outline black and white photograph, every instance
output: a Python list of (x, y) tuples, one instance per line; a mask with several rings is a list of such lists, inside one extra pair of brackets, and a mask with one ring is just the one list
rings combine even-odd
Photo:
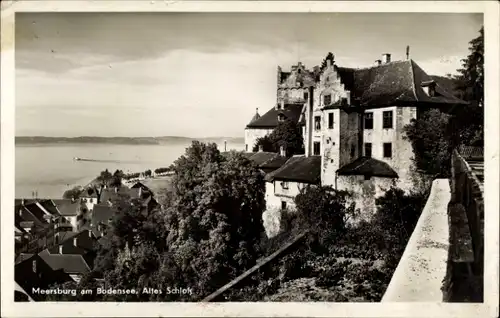
[[(185, 10), (139, 12), (37, 10), (16, 11), (12, 19), (12, 93), (11, 154), (7, 154), (2, 135), (2, 229), (12, 237), (8, 254), (2, 246), (2, 261), (14, 267), (8, 291), (14, 303), (115, 303), (276, 303), (380, 303), (488, 304), (488, 312), (498, 312), (498, 301), (491, 303), (492, 287), (498, 295), (498, 251), (490, 253), (486, 247), (489, 212), (498, 213), (498, 187), (498, 129), (498, 117), (498, 109), (498, 87), (486, 86), (485, 77), (499, 68), (485, 68), (485, 48), (499, 46), (488, 30), (483, 5), (477, 12), (337, 12), (327, 10), (287, 12), (285, 1), (282, 12), (224, 12)], [(18, 4), (2, 4), (2, 16)], [(492, 237), (488, 247), (498, 246), (498, 238)], [(491, 225), (493, 237), (498, 234), (497, 225)], [(475, 316), (473, 309), (460, 314)], [(2, 39), (2, 58), (7, 49)], [(5, 186), (14, 196), (6, 197)]]

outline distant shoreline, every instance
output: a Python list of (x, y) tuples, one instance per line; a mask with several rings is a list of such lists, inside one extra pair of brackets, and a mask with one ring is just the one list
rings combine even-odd
[(151, 137), (95, 137), (91, 136), (73, 137), (56, 137), (34, 136), (15, 136), (15, 145), (33, 145), (54, 144), (58, 145), (75, 144), (103, 144), (126, 145), (158, 145), (175, 143), (180, 144), (190, 143), (193, 141), (221, 143), (225, 141), (228, 143), (244, 143), (244, 137), (210, 137), (198, 138), (173, 136)]

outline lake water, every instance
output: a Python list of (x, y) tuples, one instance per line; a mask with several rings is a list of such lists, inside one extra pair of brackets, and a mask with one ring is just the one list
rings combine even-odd
[[(100, 144), (74, 144), (56, 145), (52, 144), (36, 145), (16, 145), (15, 172), (15, 198), (31, 198), (33, 191), (38, 191), (38, 198), (61, 198), (64, 191), (76, 185), (85, 185), (96, 177), (105, 169), (113, 172), (117, 169), (122, 169), (125, 173), (132, 172), (141, 172), (149, 169), (153, 171), (160, 167), (167, 167), (180, 156), (184, 153), (190, 142), (185, 144), (157, 145), (122, 145)], [(227, 149), (244, 150), (244, 144), (233, 144), (227, 143)], [(99, 161), (74, 161), (74, 157), (94, 159)], [(224, 145), (218, 144), (219, 149), (223, 151)]]

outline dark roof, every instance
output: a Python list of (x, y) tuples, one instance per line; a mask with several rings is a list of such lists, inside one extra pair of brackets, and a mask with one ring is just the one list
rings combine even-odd
[(63, 199), (52, 199), (53, 202), (56, 206), (59, 212), (62, 216), (77, 216), (79, 212), (79, 209), (80, 205), (79, 200)]
[(39, 201), (39, 203), (44, 209), (53, 215), (59, 215), (59, 210), (58, 212), (57, 208), (52, 200), (43, 200)]
[(360, 157), (350, 163), (343, 166), (337, 171), (338, 175), (359, 175), (379, 177), (398, 178), (397, 173), (386, 163), (382, 161), (373, 158), (367, 157)]
[(15, 199), (15, 203), (16, 207), (18, 205), (22, 205), (24, 200), (24, 204), (28, 204), (38, 201), (34, 199), (27, 199), (17, 198), (19, 199)]
[(260, 168), (268, 170), (273, 169), (277, 169), (284, 165), (287, 161), (289, 158), (277, 154), (276, 156), (267, 161), (260, 165)]
[(43, 219), (41, 220), (37, 217), (29, 210), (24, 206), (16, 206), (15, 209), (15, 222), (18, 223), (25, 221), (29, 221), (34, 222), (38, 224), (44, 223)]
[(432, 97), (426, 94), (422, 87), (422, 83), (432, 81), (432, 78), (428, 75), (412, 60), (397, 61), (368, 68), (359, 69), (345, 68), (337, 67), (337, 70), (347, 90), (351, 90), (351, 104), (356, 106), (371, 107), (386, 106), (398, 104), (404, 105), (405, 103), (446, 104), (468, 104), (457, 98), (451, 93), (437, 83), (436, 88), (436, 96)]
[(250, 122), (250, 124), (254, 122), (260, 118), (261, 117), (259, 113), (258, 112), (258, 108), (256, 112), (257, 113), (255, 113)]
[(17, 264), (26, 260), (32, 257), (35, 254), (29, 253), (20, 253), (15, 260), (15, 264)]
[(274, 107), (272, 108), (257, 120), (248, 124), (246, 128), (264, 128), (271, 129), (275, 128), (278, 124), (278, 115), (282, 114), (289, 120), (296, 122), (298, 122), (304, 104), (285, 104), (283, 109), (279, 109), (279, 110)]
[(112, 208), (109, 205), (105, 204), (97, 204), (93, 206), (92, 217), (92, 225), (95, 226), (100, 222), (107, 224), (108, 220), (114, 216), (114, 212)]
[(302, 156), (295, 156), (288, 160), (285, 164), (276, 170), (270, 173), (266, 177), (267, 181), (279, 180), (283, 180), (307, 183), (315, 184), (319, 184), (321, 180), (321, 156), (312, 156), (308, 157)]
[(46, 220), (44, 216), (47, 215), (37, 204), (36, 202), (33, 202), (29, 204), (25, 204), (24, 208), (31, 212), (32, 216), (33, 215), (39, 220), (43, 222), (47, 221)]
[(53, 270), (57, 270), (62, 269), (65, 273), (70, 274), (82, 274), (90, 272), (90, 267), (82, 256), (77, 254), (50, 254), (48, 250), (44, 250), (38, 254)]
[(272, 159), (279, 155), (278, 154), (273, 152), (265, 152), (261, 151), (263, 152), (256, 152), (251, 156), (248, 158), (253, 162), (259, 167), (263, 164)]
[(120, 186), (122, 187), (103, 189), (101, 193), (100, 200), (100, 202), (106, 202), (109, 200), (113, 201), (115, 200), (119, 200), (123, 195), (128, 196), (132, 198), (137, 198), (139, 197), (137, 188), (133, 189), (131, 189), (125, 186)]

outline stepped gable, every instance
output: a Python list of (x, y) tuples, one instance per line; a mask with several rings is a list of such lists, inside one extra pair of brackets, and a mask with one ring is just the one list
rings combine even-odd
[(266, 181), (271, 182), (275, 180), (279, 180), (315, 184), (319, 184), (321, 180), (321, 156), (312, 156), (308, 157), (302, 156), (293, 156), (282, 166), (266, 176)]
[(368, 157), (359, 157), (350, 163), (346, 164), (337, 171), (338, 175), (362, 175), (372, 177), (398, 178), (397, 173), (386, 163), (382, 161), (372, 158)]

